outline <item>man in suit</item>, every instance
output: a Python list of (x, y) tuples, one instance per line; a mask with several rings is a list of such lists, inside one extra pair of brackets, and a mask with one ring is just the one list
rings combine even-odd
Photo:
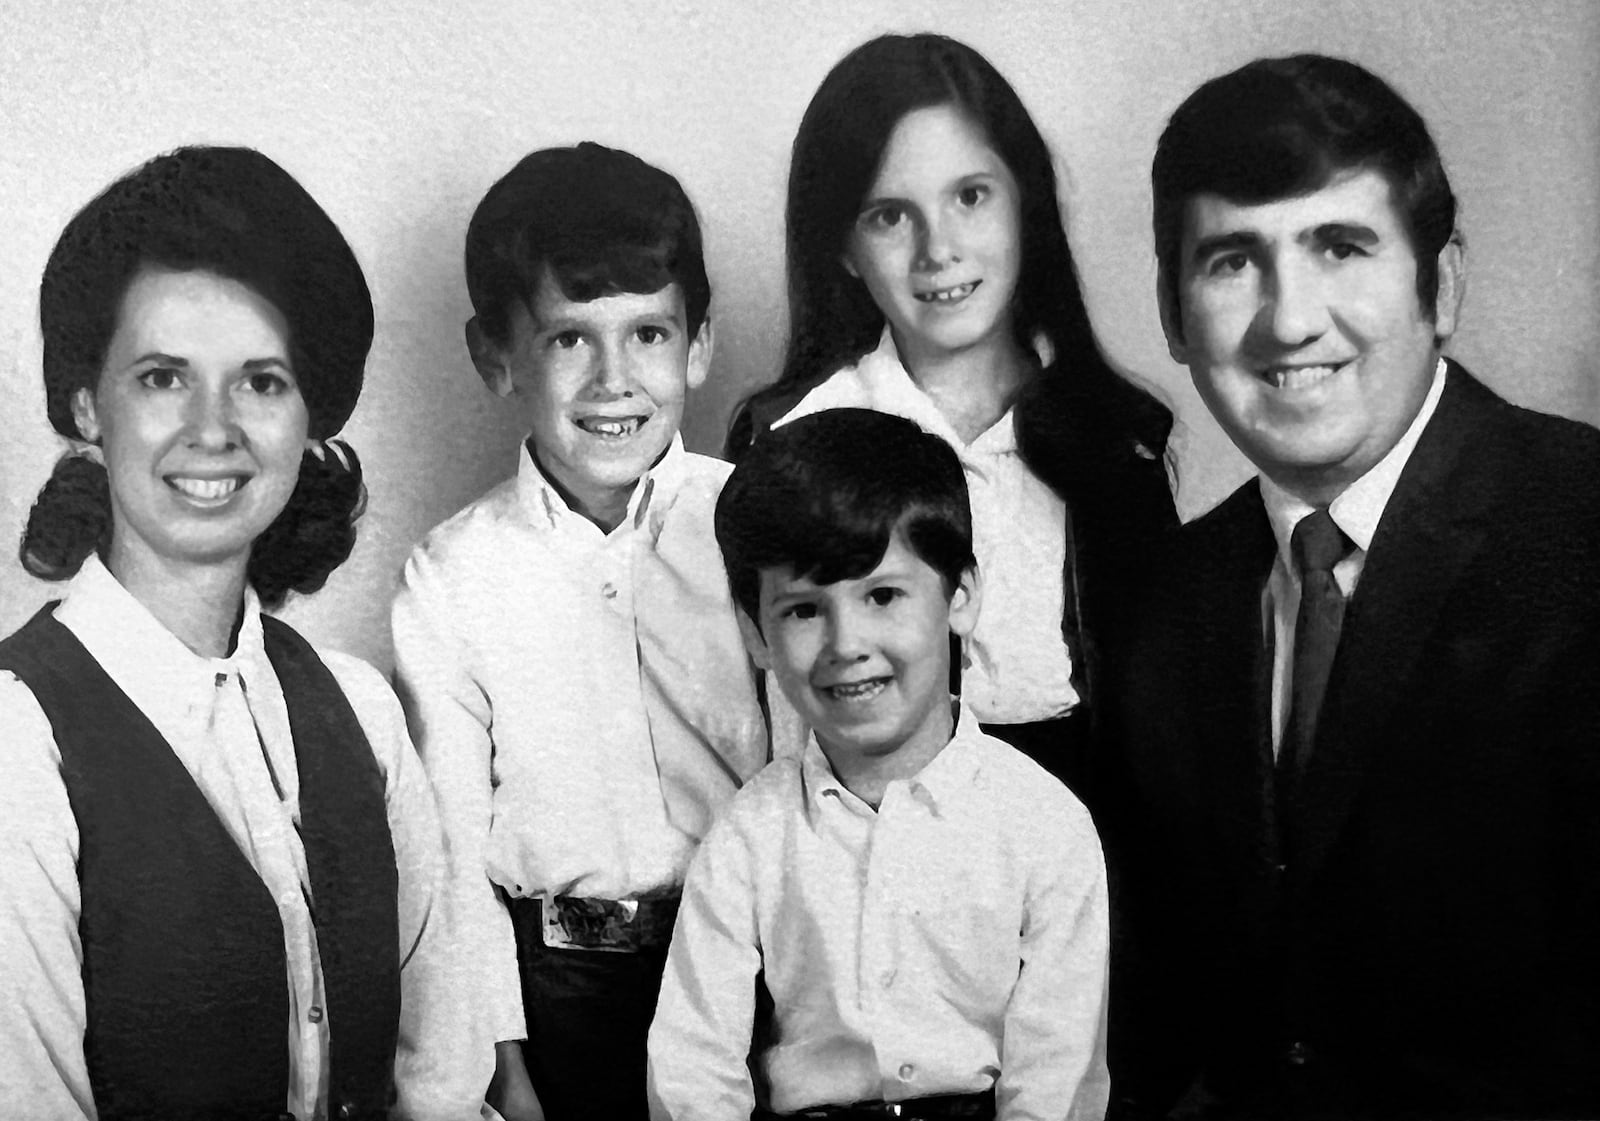
[(1600, 1117), (1600, 432), (1512, 406), (1440, 352), (1456, 326), (1464, 269), (1452, 192), (1422, 118), (1380, 79), (1348, 61), (1304, 56), (1257, 61), (1202, 86), (1174, 114), (1159, 143), (1153, 173), (1160, 304), (1171, 351), (1260, 476), (1182, 532), (1111, 689), (1124, 745), (1102, 813), (1121, 928), (1111, 990), (1113, 1088), (1123, 1116), (1305, 1118)]

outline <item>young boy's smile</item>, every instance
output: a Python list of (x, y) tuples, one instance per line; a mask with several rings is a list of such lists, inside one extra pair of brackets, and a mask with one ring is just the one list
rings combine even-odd
[(666, 451), (680, 426), (687, 391), (701, 384), (709, 367), (710, 322), (690, 337), (681, 287), (675, 282), (653, 293), (621, 293), (579, 302), (567, 297), (546, 270), (530, 302), (512, 309), (510, 343), (490, 356), (491, 371), (484, 374), (496, 391), (518, 397), (530, 434), (530, 448), (541, 469), (574, 508), (608, 531), (621, 521), (636, 482)]
[(949, 700), (949, 634), (968, 635), (978, 613), (978, 589), (975, 574), (969, 569), (952, 593), (937, 570), (919, 557), (896, 530), (878, 567), (863, 577), (819, 585), (787, 568), (761, 570), (760, 633), (746, 624), (746, 634), (757, 661), (773, 670), (784, 692), (816, 734), (841, 780), (850, 785), (851, 772), (868, 771), (883, 779), (913, 775), (947, 743), (952, 728)]

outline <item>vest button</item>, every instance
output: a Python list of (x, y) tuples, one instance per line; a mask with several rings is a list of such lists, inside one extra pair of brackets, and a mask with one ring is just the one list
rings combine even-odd
[(1286, 1048), (1284, 1057), (1288, 1064), (1297, 1067), (1304, 1067), (1310, 1058), (1310, 1049), (1304, 1042), (1295, 1041)]

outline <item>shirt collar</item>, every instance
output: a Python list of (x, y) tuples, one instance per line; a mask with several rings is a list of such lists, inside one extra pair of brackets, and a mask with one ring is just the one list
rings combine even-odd
[(92, 554), (69, 584), (55, 617), (74, 634), (120, 689), (159, 729), (183, 717), (198, 697), (209, 696), (218, 675), (239, 674), (246, 682), (262, 673), (266, 664), (259, 601), (253, 589), (246, 586), (243, 615), (234, 650), (222, 659), (196, 654), (170, 631), (108, 571), (98, 557)]
[[(1422, 433), (1436, 411), (1446, 380), (1447, 362), (1440, 356), (1431, 384), (1420, 409), (1407, 430), (1383, 458), (1336, 497), (1328, 508), (1332, 519), (1362, 553), (1369, 549), (1384, 510)], [(1290, 572), (1294, 571), (1290, 542), (1294, 526), (1315, 509), (1262, 474), (1261, 493), (1282, 561)]]
[[(599, 534), (599, 529), (587, 518), (573, 510), (533, 459), (525, 440), (519, 447), (517, 487), (522, 507), (533, 524), (545, 529), (580, 531), (584, 525)], [(625, 517), (619, 528), (641, 526), (653, 510), (666, 508), (682, 482), (686, 468), (687, 456), (680, 434), (675, 433), (663, 456), (642, 475), (631, 493)]]
[[(950, 741), (916, 775), (890, 782), (889, 787), (901, 782), (909, 787), (911, 794), (938, 812), (963, 793), (972, 789), (979, 764), (979, 753), (973, 748), (974, 740), (981, 735), (978, 721), (962, 703), (957, 709), (955, 730)], [(819, 806), (830, 798), (842, 799), (849, 793), (836, 776), (813, 731), (809, 735), (800, 761), (809, 802)]]

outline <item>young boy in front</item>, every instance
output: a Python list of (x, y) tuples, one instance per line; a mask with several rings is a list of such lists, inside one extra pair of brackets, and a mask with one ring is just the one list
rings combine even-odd
[(735, 797), (704, 841), (688, 876), (650, 1042), (652, 1115), (673, 1121), (803, 1118), (1102, 1118), (1109, 1098), (1103, 1038), (1107, 952), (1106, 883), (1100, 847), (1088, 813), (1066, 788), (1022, 754), (986, 735), (949, 695), (950, 634), (967, 635), (979, 612), (979, 591), (963, 470), (950, 446), (899, 417), (841, 408), (801, 418), (762, 437), (735, 470), (717, 505), (716, 526), (748, 646), (815, 733), (800, 757), (775, 761)]
[(705, 379), (711, 352), (710, 295), (695, 212), (676, 179), (628, 154), (588, 143), (528, 155), (488, 191), (470, 222), (464, 262), (474, 315), (465, 328), (472, 359), (483, 380), (528, 431), (516, 474), (432, 531), (407, 562), (392, 615), (398, 679), (417, 745), (437, 791), (465, 933), (455, 959), (435, 983), (472, 1021), (460, 1038), (492, 1104), (507, 1120), (645, 1117), (645, 1044), (685, 867), (715, 810), (768, 759), (768, 737), (712, 528), (714, 504), (729, 467), (683, 450), (678, 432), (687, 392)]

